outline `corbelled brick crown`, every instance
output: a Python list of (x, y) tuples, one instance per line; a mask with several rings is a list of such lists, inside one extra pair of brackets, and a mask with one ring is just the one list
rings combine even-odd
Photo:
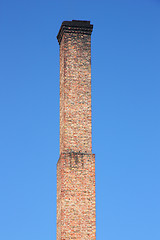
[(61, 27), (57, 36), (57, 39), (60, 45), (62, 37), (65, 31), (66, 32), (70, 33), (73, 32), (82, 33), (86, 34), (91, 35), (93, 29), (93, 25), (89, 23), (91, 22), (89, 21), (82, 21), (74, 20), (70, 21), (63, 21)]

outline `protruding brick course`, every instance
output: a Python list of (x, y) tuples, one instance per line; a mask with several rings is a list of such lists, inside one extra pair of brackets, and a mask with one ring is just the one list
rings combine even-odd
[(96, 219), (95, 212), (95, 157), (92, 153), (92, 138), (91, 109), (91, 34), (93, 26), (89, 21), (65, 21), (62, 24), (59, 32), (57, 38), (60, 45), (60, 157), (57, 166), (57, 240), (81, 239), (96, 240), (96, 227), (95, 223)]

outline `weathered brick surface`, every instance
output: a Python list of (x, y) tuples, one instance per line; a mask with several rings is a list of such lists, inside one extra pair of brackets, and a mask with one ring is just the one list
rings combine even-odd
[(67, 240), (72, 239), (78, 239), (76, 240), (85, 239), (92, 240), (96, 239), (95, 210), (95, 158), (94, 154), (72, 153), (62, 153), (57, 165), (57, 239), (63, 239)]
[(96, 228), (95, 223), (96, 219), (95, 212), (95, 157), (92, 153), (91, 104), (91, 38), (92, 26), (90, 22), (78, 21), (73, 21), (69, 22), (63, 22), (57, 37), (60, 45), (60, 157), (57, 166), (57, 240), (80, 239), (96, 239)]
[(85, 34), (82, 32), (65, 32), (62, 37), (60, 45), (60, 152), (72, 151), (76, 152), (78, 151), (91, 153), (92, 149), (91, 134), (91, 35)]

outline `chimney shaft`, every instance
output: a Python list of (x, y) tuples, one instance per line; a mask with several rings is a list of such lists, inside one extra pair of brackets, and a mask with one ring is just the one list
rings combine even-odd
[(57, 36), (60, 47), (60, 157), (57, 164), (57, 240), (88, 239), (96, 240), (96, 226), (95, 203), (95, 156), (92, 152), (91, 117), (91, 36), (93, 25), (91, 25), (89, 21), (77, 21), (76, 20), (63, 22)]
[(92, 152), (91, 113), (91, 36), (93, 25), (91, 25), (89, 21), (64, 21), (61, 26), (57, 38), (60, 45), (60, 153), (65, 152), (85, 152), (90, 153)]

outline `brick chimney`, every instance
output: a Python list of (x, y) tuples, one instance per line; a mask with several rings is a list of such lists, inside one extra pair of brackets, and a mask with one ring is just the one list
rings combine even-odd
[(95, 156), (92, 152), (92, 135), (91, 112), (91, 35), (93, 27), (90, 23), (90, 21), (81, 21), (74, 20), (70, 21), (64, 21), (61, 26), (57, 37), (60, 47), (60, 157), (57, 164), (57, 240), (84, 239), (91, 240), (96, 239), (96, 226), (95, 203)]

